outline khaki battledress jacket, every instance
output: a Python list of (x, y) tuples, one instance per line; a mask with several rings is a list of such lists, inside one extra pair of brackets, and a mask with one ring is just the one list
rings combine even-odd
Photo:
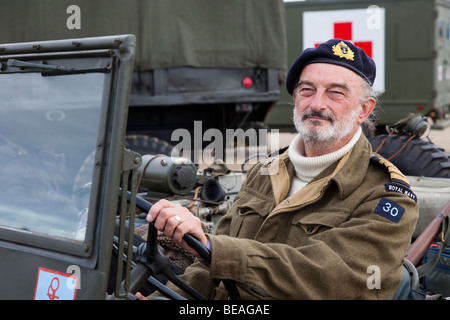
[(405, 177), (389, 163), (382, 165), (370, 159), (372, 154), (371, 145), (362, 134), (353, 149), (341, 159), (326, 169), (316, 178), (296, 193), (286, 199), (295, 170), (286, 152), (256, 165), (249, 171), (240, 192), (230, 210), (219, 222), (216, 235), (210, 235), (212, 258), (211, 265), (207, 266), (204, 262), (196, 262), (187, 269), (182, 278), (209, 299), (227, 299), (228, 293), (220, 279), (233, 279), (238, 286), (242, 299), (392, 299), (402, 279), (402, 264), (412, 236), (418, 216), (418, 209), (415, 196), (400, 180), (407, 181)]

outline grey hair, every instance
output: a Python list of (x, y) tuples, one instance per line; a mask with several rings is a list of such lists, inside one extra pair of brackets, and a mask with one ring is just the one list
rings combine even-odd
[(375, 99), (375, 107), (369, 116), (361, 125), (362, 131), (367, 137), (374, 136), (376, 131), (377, 121), (377, 117), (376, 112), (377, 114), (379, 102), (378, 95), (373, 89), (373, 88), (370, 84), (363, 80), (364, 85), (362, 90), (362, 94), (360, 98), (360, 102), (363, 103), (370, 99)]

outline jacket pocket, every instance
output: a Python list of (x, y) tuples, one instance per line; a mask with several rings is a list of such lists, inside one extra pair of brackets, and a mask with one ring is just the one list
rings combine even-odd
[(253, 238), (257, 233), (262, 223), (273, 208), (273, 203), (267, 201), (259, 198), (244, 191), (241, 191), (242, 195), (236, 205), (238, 214), (233, 217), (230, 226), (230, 236), (236, 237)]
[(302, 215), (298, 217), (294, 217), (292, 221), (293, 224), (298, 226), (308, 235), (313, 235), (330, 229), (338, 226), (348, 219), (350, 214), (350, 210), (343, 208), (335, 208), (331, 209), (328, 209), (324, 211), (317, 211)]

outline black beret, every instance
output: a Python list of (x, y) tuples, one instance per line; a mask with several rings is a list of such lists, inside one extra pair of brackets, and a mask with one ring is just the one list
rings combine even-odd
[(292, 96), (292, 93), (297, 84), (301, 72), (306, 65), (314, 63), (327, 63), (339, 65), (350, 69), (358, 74), (372, 86), (376, 75), (376, 69), (375, 62), (360, 48), (354, 45), (350, 42), (339, 39), (331, 39), (326, 42), (321, 44), (314, 48), (309, 48), (305, 49), (290, 67), (286, 80), (286, 89)]

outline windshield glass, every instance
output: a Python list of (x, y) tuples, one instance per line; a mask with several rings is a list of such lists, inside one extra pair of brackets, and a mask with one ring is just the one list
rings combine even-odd
[(95, 73), (49, 76), (43, 76), (39, 73), (0, 74), (0, 226), (30, 232), (82, 241), (85, 237), (85, 230), (89, 204), (90, 184), (93, 172), (93, 159), (97, 138), (102, 100), (103, 83), (106, 75), (99, 73)]

